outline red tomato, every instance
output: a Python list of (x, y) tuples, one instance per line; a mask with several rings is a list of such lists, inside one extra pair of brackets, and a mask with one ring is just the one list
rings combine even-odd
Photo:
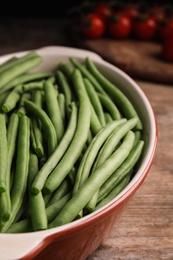
[(117, 38), (125, 38), (129, 36), (132, 30), (132, 25), (131, 20), (127, 17), (123, 15), (115, 13), (109, 19), (107, 25), (107, 30), (110, 36)]
[(105, 30), (105, 24), (104, 22), (98, 14), (94, 13), (88, 13), (82, 17), (80, 26), (81, 32), (85, 37), (90, 38), (98, 38), (102, 36), (104, 34)]
[(150, 17), (155, 20), (155, 21), (160, 23), (162, 21), (165, 19), (165, 14), (163, 6), (157, 5), (155, 6), (151, 9), (149, 13), (150, 13)]
[(173, 34), (171, 35), (170, 35), (164, 38), (162, 45), (161, 54), (163, 59), (170, 62), (173, 62)]
[(133, 25), (133, 31), (136, 38), (143, 40), (149, 40), (153, 39), (156, 34), (157, 26), (157, 24), (155, 20), (147, 16), (143, 17), (138, 17), (135, 21)]
[(102, 19), (106, 21), (110, 16), (112, 13), (112, 9), (110, 5), (108, 3), (104, 2), (101, 2), (97, 4), (95, 10), (96, 13), (100, 15)]
[(169, 19), (167, 22), (166, 20), (161, 23), (160, 24), (158, 28), (158, 34), (157, 32), (159, 39), (161, 39), (162, 40), (171, 34), (173, 34), (173, 19)]
[(135, 7), (135, 4), (130, 4), (126, 6), (124, 6), (121, 10), (121, 12), (126, 15), (128, 15), (126, 16), (132, 20), (132, 21), (136, 18), (137, 18), (139, 14), (139, 11), (136, 5)]

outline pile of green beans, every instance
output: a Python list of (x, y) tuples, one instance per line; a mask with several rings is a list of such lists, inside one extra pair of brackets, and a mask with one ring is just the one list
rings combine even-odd
[(13, 57), (0, 65), (0, 233), (18, 233), (44, 230), (69, 223), (87, 215), (105, 205), (118, 195), (128, 184), (133, 177), (139, 164), (144, 145), (142, 123), (133, 105), (126, 95), (105, 76), (99, 70), (89, 56), (82, 62), (73, 57), (69, 57), (69, 63), (59, 62), (53, 71), (39, 72), (29, 71), (41, 63), (43, 58), (34, 51), (20, 57)]

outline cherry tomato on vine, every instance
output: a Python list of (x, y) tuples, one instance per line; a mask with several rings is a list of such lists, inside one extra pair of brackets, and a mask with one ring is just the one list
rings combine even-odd
[(157, 25), (156, 21), (148, 16), (140, 16), (134, 21), (133, 28), (133, 32), (136, 37), (137, 38), (143, 40), (150, 40), (154, 38), (156, 34), (157, 26)]
[(121, 14), (113, 13), (108, 20), (107, 25), (107, 32), (108, 32), (110, 36), (117, 38), (127, 38), (130, 34), (132, 30), (132, 25), (131, 21), (128, 17)]
[(80, 27), (81, 32), (85, 37), (95, 39), (93, 38), (97, 38), (102, 37), (105, 31), (105, 23), (101, 17), (97, 14), (93, 12), (94, 13), (89, 13), (84, 15), (81, 20)]
[(171, 35), (170, 35), (164, 38), (162, 45), (161, 54), (163, 59), (170, 62), (173, 62), (173, 34)]
[(103, 20), (105, 21), (109, 18), (112, 13), (112, 7), (110, 6), (111, 5), (105, 2), (101, 2), (97, 4), (95, 8), (95, 12), (100, 15)]

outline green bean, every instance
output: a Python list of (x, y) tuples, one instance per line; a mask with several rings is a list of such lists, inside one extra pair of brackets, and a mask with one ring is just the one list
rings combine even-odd
[(28, 58), (27, 56), (20, 58), (17, 61), (19, 62), (12, 66), (1, 73), (0, 90), (3, 87), (12, 80), (16, 77), (22, 74), (38, 65), (42, 60), (41, 56), (40, 56), (36, 54)]
[(91, 143), (88, 147), (79, 165), (78, 170), (76, 174), (76, 178), (75, 183), (73, 189), (73, 194), (80, 188), (87, 179), (90, 173), (90, 171), (100, 148), (101, 148), (105, 141), (112, 132), (119, 126), (124, 123), (126, 119), (122, 119), (120, 120), (114, 121), (102, 128), (98, 133), (93, 139)]
[(26, 110), (24, 106), (24, 100), (30, 100), (31, 98), (31, 94), (29, 93), (23, 93), (20, 98), (19, 103), (19, 110), (18, 108), (17, 113), (20, 117), (22, 115), (26, 115)]
[(78, 159), (84, 147), (87, 140), (88, 134), (90, 127), (90, 102), (87, 94), (85, 88), (82, 76), (79, 70), (78, 69), (74, 69), (72, 76), (72, 80), (74, 84), (74, 86), (78, 99), (79, 103), (79, 107), (78, 120), (76, 130), (72, 141), (64, 156), (60, 162), (49, 176), (46, 181), (44, 187), (44, 191), (47, 193), (53, 192), (60, 184), (70, 171)]
[(0, 112), (3, 112), (1, 110), (3, 109), (1, 109), (3, 104), (5, 100), (9, 94), (11, 92), (7, 91), (0, 94)]
[(65, 178), (60, 185), (53, 193), (47, 205), (48, 207), (53, 204), (57, 201), (59, 200), (65, 195), (71, 191), (72, 187), (71, 183), (66, 179), (68, 178)]
[(127, 119), (134, 118), (132, 117), (136, 117), (138, 118), (138, 122), (136, 126), (137, 129), (140, 130), (142, 129), (142, 124), (140, 119), (136, 111), (131, 102), (121, 90), (119, 89), (100, 72), (92, 61), (90, 57), (86, 57), (85, 62), (88, 69), (91, 73), (98, 81), (102, 86), (103, 87), (105, 92), (107, 92), (116, 103), (119, 109), (120, 109)]
[(81, 71), (82, 75), (90, 80), (96, 89), (99, 93), (102, 93), (107, 95), (106, 93), (100, 84), (96, 79), (90, 72), (86, 67), (79, 62), (78, 62), (76, 58), (70, 57), (69, 59), (73, 65)]
[(98, 204), (97, 205), (95, 209), (96, 210), (102, 207), (108, 203), (113, 199), (126, 187), (130, 180), (130, 174), (129, 174), (110, 192), (106, 198), (105, 198)]
[(66, 104), (65, 97), (63, 93), (59, 93), (57, 98), (60, 110), (61, 116), (65, 127), (66, 115), (66, 110), (65, 112), (66, 108), (65, 110), (66, 106)]
[(144, 141), (143, 140), (139, 140), (134, 146), (130, 153), (128, 157), (123, 163), (101, 187), (99, 193), (99, 197), (98, 201), (100, 202), (108, 193), (111, 189), (112, 188), (118, 185), (122, 180), (124, 178), (131, 172), (138, 161), (141, 155), (143, 149), (144, 143)]
[(61, 61), (58, 65), (58, 69), (62, 71), (68, 78), (70, 78), (73, 70), (73, 67), (66, 63), (62, 62)]
[(52, 222), (56, 217), (69, 200), (70, 200), (71, 196), (71, 192), (69, 192), (66, 194), (61, 198), (46, 208), (46, 211), (48, 222)]
[(6, 113), (10, 112), (12, 110), (16, 107), (19, 100), (20, 100), (22, 85), (20, 85), (18, 86), (12, 90), (6, 98), (2, 106), (2, 111)]
[[(51, 76), (53, 74), (50, 72), (33, 72), (31, 73), (23, 74), (15, 78), (5, 85), (2, 89), (4, 92), (4, 90), (6, 91), (16, 86), (21, 84), (28, 83), (27, 86), (29, 83), (27, 82), (35, 82), (37, 85), (37, 81), (41, 79), (45, 79)], [(32, 84), (31, 85), (32, 87)]]
[(119, 119), (122, 117), (120, 112), (113, 101), (112, 101), (110, 97), (102, 94), (100, 93), (98, 93), (98, 96), (103, 106), (106, 110), (112, 117), (114, 120)]
[(113, 121), (113, 119), (109, 113), (105, 112), (104, 114), (106, 123), (107, 125), (108, 123)]
[[(121, 124), (116, 128), (112, 132), (109, 136), (99, 152), (99, 153), (93, 167), (93, 171), (98, 167), (112, 154), (115, 149), (115, 148), (119, 143), (123, 137), (127, 134), (127, 132), (134, 128), (137, 122), (137, 118), (133, 118)], [(96, 191), (91, 200), (86, 206), (87, 210), (91, 211), (90, 212), (94, 210), (95, 205), (97, 201), (98, 195), (99, 194), (98, 191)]]
[(32, 147), (34, 151), (37, 155), (40, 158), (44, 156), (45, 156), (45, 154), (43, 142), (43, 138), (42, 133), (40, 129), (38, 120), (36, 118), (32, 118), (31, 121), (31, 141)]
[(41, 191), (45, 183), (47, 178), (51, 173), (52, 171), (56, 166), (61, 159), (62, 161), (62, 157), (65, 156), (65, 152), (66, 152), (70, 144), (75, 133), (77, 121), (77, 108), (75, 103), (74, 102), (70, 105), (72, 106), (72, 110), (70, 118), (69, 124), (62, 139), (59, 144), (43, 166), (38, 173), (32, 185), (32, 189), (31, 187), (33, 193), (36, 194), (40, 191)]
[(122, 143), (118, 149), (98, 168), (93, 172), (83, 185), (74, 195), (57, 216), (48, 226), (50, 228), (68, 223), (74, 220), (74, 219), (77, 215), (85, 206), (92, 197), (94, 195), (95, 191), (99, 189), (103, 184), (111, 175), (123, 162), (126, 159), (130, 152), (133, 146), (135, 137), (133, 132), (129, 131), (125, 137)]
[(44, 81), (39, 81), (37, 82), (31, 82), (23, 84), (22, 85), (22, 91), (25, 92), (29, 92), (35, 90), (43, 90), (43, 87)]
[(27, 100), (25, 100), (24, 103), (25, 107), (37, 117), (39, 118), (43, 126), (43, 130), (44, 130), (47, 137), (48, 143), (48, 153), (50, 156), (55, 149), (57, 145), (57, 139), (55, 129), (49, 117), (45, 111), (36, 104), (34, 102)]
[[(41, 121), (34, 117), (31, 120), (31, 141), (33, 148), (33, 149), (39, 158), (43, 158), (46, 157), (46, 153), (44, 144), (43, 131), (42, 126), (40, 122)], [(41, 108), (43, 107), (43, 96), (41, 91), (39, 90), (35, 90), (33, 93), (32, 97), (32, 101), (36, 104)]]
[(137, 123), (138, 121), (138, 119), (136, 118), (132, 118), (123, 123), (115, 129), (107, 139), (104, 145), (100, 151), (94, 165), (94, 168), (96, 168), (102, 164), (112, 153), (115, 149), (116, 147), (127, 132), (133, 129)]
[(24, 219), (23, 219), (18, 222), (17, 222), (13, 224), (7, 229), (6, 233), (15, 233), (13, 234), (20, 233), (24, 233), (33, 231), (32, 228), (31, 220), (28, 218)]
[(17, 115), (18, 114), (13, 113), (9, 118), (9, 120), (7, 128), (7, 142), (8, 154), (8, 158), (6, 174), (6, 189), (5, 194), (3, 193), (0, 199), (1, 199), (1, 217), (2, 221), (7, 221), (10, 216), (11, 208), (10, 189), (10, 178), (12, 163), (15, 151), (15, 146), (18, 128), (18, 125), (19, 119)]
[(6, 191), (6, 181), (7, 163), (8, 154), (7, 141), (7, 132), (6, 123), (6, 119), (4, 114), (0, 113), (0, 194)]
[(60, 111), (60, 110), (57, 98), (55, 92), (54, 85), (49, 81), (45, 81), (44, 86), (45, 99), (47, 112), (54, 126), (56, 132), (57, 138), (57, 142), (59, 143), (64, 133), (64, 126)]
[(70, 103), (71, 103), (73, 99), (72, 96), (73, 96), (72, 93), (69, 82), (65, 75), (62, 71), (58, 70), (56, 73), (58, 83), (65, 97), (66, 103), (66, 111), (68, 114), (68, 107)]
[(9, 219), (5, 223), (1, 230), (1, 232), (6, 232), (6, 231), (13, 222), (22, 204), (24, 196), (26, 191), (28, 174), (29, 156), (29, 149), (30, 129), (30, 122), (28, 117), (26, 116), (21, 116), (19, 119), (19, 127), (17, 145), (17, 154), (15, 172), (15, 176), (11, 192), (11, 214)]
[(93, 105), (94, 110), (95, 110), (101, 124), (103, 127), (106, 124), (104, 115), (103, 108), (99, 99), (98, 95), (93, 86), (91, 82), (86, 78), (84, 78), (84, 81), (86, 89), (92, 105)]
[(32, 101), (36, 104), (41, 108), (43, 107), (43, 95), (42, 91), (38, 90), (34, 90), (32, 93)]
[(39, 170), (38, 158), (35, 154), (31, 154), (30, 157), (28, 178), (29, 186), (29, 206), (30, 214), (33, 230), (33, 231), (37, 231), (47, 229), (47, 218), (44, 200), (42, 194), (42, 192), (40, 192), (36, 195), (31, 193), (30, 187), (37, 174)]
[(91, 103), (90, 105), (90, 114), (91, 112), (90, 125), (91, 131), (93, 135), (97, 134), (102, 127), (102, 126), (94, 109)]
[(0, 74), (2, 72), (11, 66), (16, 62), (18, 58), (17, 57), (14, 57), (10, 58), (1, 64), (0, 65)]

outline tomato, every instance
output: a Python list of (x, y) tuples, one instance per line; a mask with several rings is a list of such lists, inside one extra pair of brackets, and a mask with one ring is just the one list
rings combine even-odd
[(102, 37), (105, 31), (105, 27), (106, 27), (104, 22), (102, 18), (97, 14), (93, 12), (85, 14), (83, 17), (82, 17), (80, 25), (80, 29), (82, 34), (83, 35), (88, 38), (93, 38), (91, 39)]
[(133, 32), (136, 37), (137, 38), (143, 40), (149, 40), (153, 39), (156, 34), (157, 26), (157, 25), (156, 21), (148, 16), (139, 16), (135, 21), (133, 25)]
[(158, 33), (157, 31), (158, 37), (160, 40), (164, 40), (164, 38), (165, 38), (171, 34), (173, 34), (173, 19), (171, 18), (172, 19), (165, 20), (161, 23), (160, 24), (158, 28)]
[(159, 5), (156, 5), (152, 8), (151, 9), (149, 13), (150, 13), (150, 17), (156, 21), (158, 23), (159, 21), (159, 23), (165, 19), (165, 14), (163, 6)]
[(95, 12), (100, 15), (103, 20), (105, 21), (109, 18), (112, 13), (112, 9), (110, 5), (108, 3), (104, 2), (101, 2), (97, 4), (95, 8)]
[(170, 35), (164, 38), (162, 45), (161, 52), (162, 58), (167, 61), (172, 62), (173, 62), (173, 34)]
[(130, 4), (125, 6), (121, 9), (122, 14), (126, 15), (127, 17), (133, 21), (134, 19), (138, 17), (139, 13), (139, 11), (136, 5), (134, 4)]
[(107, 30), (110, 36), (117, 38), (125, 38), (129, 36), (132, 30), (132, 25), (131, 20), (127, 17), (121, 14), (114, 13), (116, 14), (112, 14), (108, 21), (107, 26)]

